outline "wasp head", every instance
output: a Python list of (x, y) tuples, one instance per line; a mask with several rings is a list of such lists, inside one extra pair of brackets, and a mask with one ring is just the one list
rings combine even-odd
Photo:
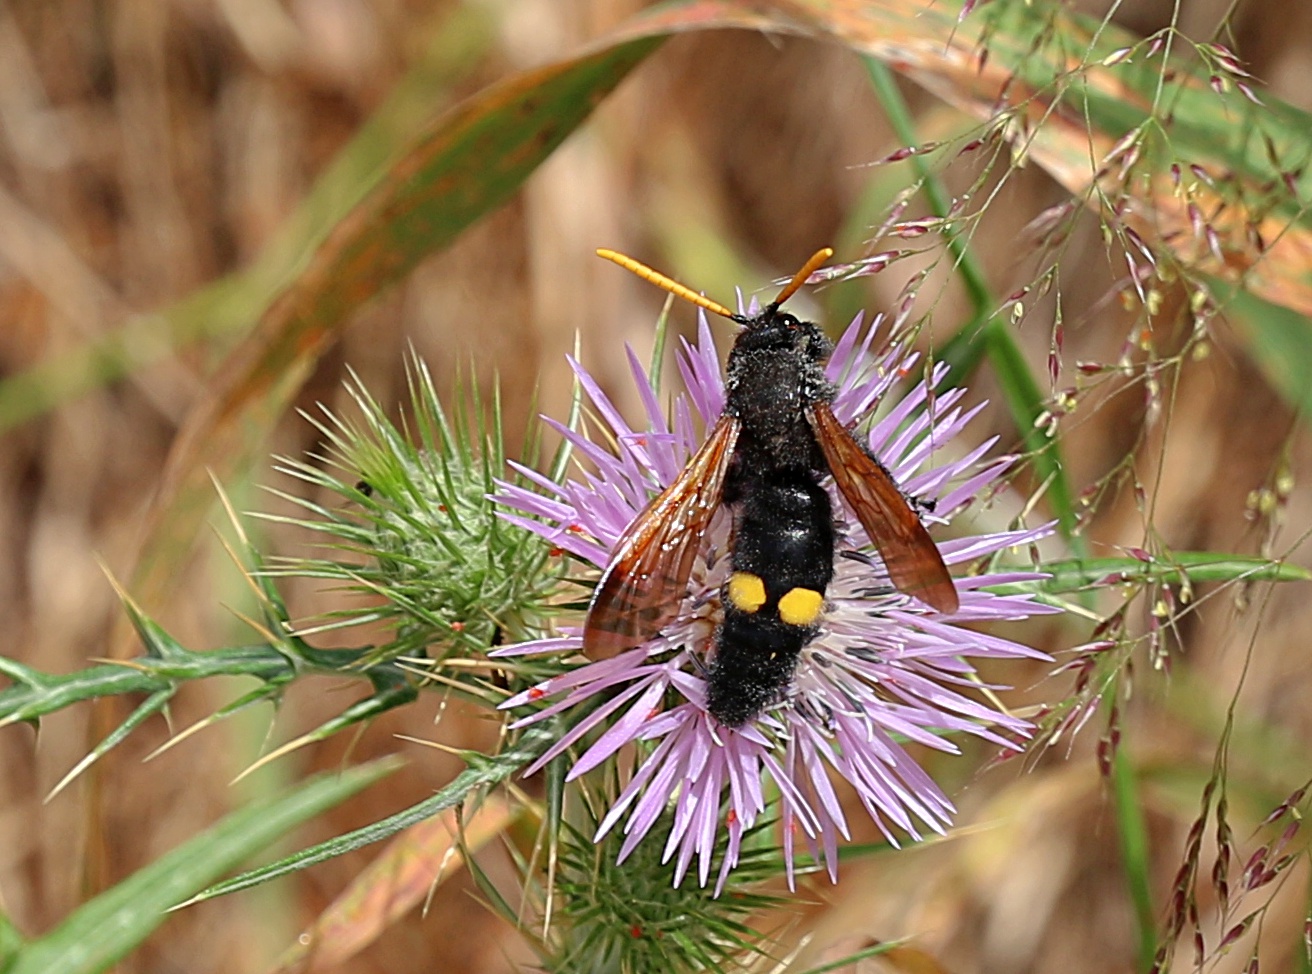
[(744, 326), (735, 343), (734, 351), (744, 353), (762, 352), (795, 355), (801, 362), (819, 364), (827, 359), (832, 350), (832, 344), (814, 323), (801, 320), (790, 314), (779, 311), (776, 305), (770, 304), (758, 315), (751, 318), (743, 317), (737, 318)]

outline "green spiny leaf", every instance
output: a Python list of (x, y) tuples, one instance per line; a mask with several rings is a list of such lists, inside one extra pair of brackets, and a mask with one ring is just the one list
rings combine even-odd
[(140, 704), (128, 717), (85, 756), (62, 778), (48, 794), (46, 802), (55, 797), (84, 770), (115, 746), (120, 743), (145, 720), (164, 709), (175, 693), (176, 687), (168, 687), (157, 691)]

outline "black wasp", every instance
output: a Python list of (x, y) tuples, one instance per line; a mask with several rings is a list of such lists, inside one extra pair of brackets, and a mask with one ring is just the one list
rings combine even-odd
[(834, 575), (835, 536), (830, 499), (820, 480), (828, 473), (877, 548), (895, 587), (944, 613), (956, 611), (959, 597), (936, 545), (886, 469), (840, 423), (831, 409), (837, 388), (823, 374), (832, 345), (817, 326), (780, 311), (780, 307), (833, 252), (827, 248), (816, 253), (772, 302), (753, 317), (736, 314), (628, 257), (605, 249), (598, 253), (664, 289), (743, 326), (728, 357), (726, 408), (679, 477), (639, 514), (622, 535), (594, 593), (585, 622), (583, 649), (592, 658), (608, 656), (652, 638), (677, 617), (702, 538), (721, 504), (731, 510), (730, 573), (721, 590), (723, 614), (708, 674), (708, 711), (724, 725), (740, 727), (779, 699), (791, 680), (803, 648), (818, 634), (827, 588)]

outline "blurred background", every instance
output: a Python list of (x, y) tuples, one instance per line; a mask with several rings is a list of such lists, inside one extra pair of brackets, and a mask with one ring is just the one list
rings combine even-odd
[[(285, 243), (311, 188), (384, 105), (390, 106), (379, 146), (399, 145), (408, 127), (511, 73), (568, 55), (641, 7), (627, 0), (410, 3), (405, 0), (18, 0), (0, 5), (0, 371), (9, 377), (176, 304)], [(498, 378), (512, 455), (533, 411), (566, 415), (573, 347), (624, 407), (633, 409), (622, 342), (647, 357), (663, 294), (592, 255), (598, 245), (623, 250), (722, 300), (788, 274), (825, 243), (849, 260), (911, 175), (896, 166), (870, 167), (899, 146), (861, 61), (845, 48), (727, 30), (673, 39), (636, 71), (506, 204), (358, 312), (299, 393), (298, 408), (350, 411), (341, 388), (348, 365), (381, 403), (404, 400), (403, 357), (412, 346), (448, 392), (462, 373), (487, 393)], [(971, 972), (1114, 972), (1133, 968), (1137, 937), (1106, 785), (1093, 754), (1102, 726), (1032, 758), (981, 772), (988, 755), (931, 759), (931, 771), (961, 806), (961, 834), (940, 844), (846, 864), (841, 885), (807, 884), (794, 917), (763, 919), (814, 962), (875, 940), (908, 939), (899, 969)], [(171, 731), (162, 719), (147, 723), (103, 768), (44, 805), (45, 794), (125, 710), (123, 704), (85, 705), (0, 734), (0, 904), (25, 934), (45, 932), (80, 902), (198, 832), (236, 804), (313, 771), (394, 751), (409, 757), (407, 769), (303, 832), (283, 852), (364, 824), (423, 798), (463, 767), (456, 757), (397, 739), (398, 733), (464, 747), (490, 747), (497, 728), (473, 715), (423, 699), (353, 735), (300, 751), (234, 786), (228, 783), (262, 751), (336, 713), (359, 687), (325, 679), (297, 685), (280, 710), (214, 728), (143, 764)], [(175, 343), (154, 361), (6, 429), (0, 455), (0, 587), (7, 609), (0, 653), (57, 673), (109, 655), (122, 612), (104, 573), (127, 577), (171, 443), (246, 325)], [(1304, 590), (1221, 591), (1169, 634), (1172, 674), (1154, 672), (1140, 653), (1122, 739), (1141, 784), (1155, 905), (1163, 911), (1230, 703), (1237, 721), (1228, 779), (1237, 843), (1310, 772), (1312, 721), (1305, 635), (1312, 620)], [(1207, 356), (1166, 375), (1165, 414), (1147, 408), (1141, 388), (1106, 386), (1061, 427), (1072, 483), (1078, 491), (1130, 462), (1151, 494), (1103, 496), (1086, 532), (1097, 555), (1156, 536), (1173, 548), (1258, 553), (1273, 525), (1251, 517), (1251, 493), (1292, 477), (1276, 551), (1288, 550), (1308, 525), (1306, 433), (1222, 321)], [(275, 884), (178, 912), (120, 970), (156, 974), (256, 974), (273, 962), (371, 855), (368, 849)], [(1278, 97), (1312, 110), (1312, 6), (1265, 0), (1126, 0), (1111, 19), (1140, 34), (1176, 22), (1193, 39), (1224, 38)], [(512, 971), (532, 958), (459, 873), (340, 972)], [(1082, 220), (1063, 255), (1059, 290), (1033, 305), (1017, 334), (1036, 373), (1045, 376), (1058, 292), (1065, 322), (1063, 386), (1077, 361), (1115, 362), (1138, 320), (1117, 297), (1122, 267), (1110, 259), (1095, 219)], [(198, 649), (252, 638), (232, 612), (250, 599), (220, 543), (207, 536), (159, 619), (184, 645)], [(995, 295), (1030, 283), (1036, 264), (1017, 242), (1026, 223), (1067, 195), (1034, 166), (1011, 173), (972, 240)], [(1306, 871), (1299, 867), (1263, 924), (1263, 968), (1296, 970), (1304, 930)], [(888, 308), (923, 261), (907, 260), (851, 289), (813, 290), (798, 305), (817, 314)], [(944, 261), (922, 287), (926, 344), (942, 345), (970, 310)], [(1013, 664), (985, 675), (1019, 686), (1018, 705), (1059, 699), (1070, 687), (1043, 667)], [(921, 140), (953, 136), (971, 123), (924, 92), (904, 84)], [(212, 712), (240, 688), (210, 682), (185, 688), (170, 713), (175, 731)], [(1092, 623), (1071, 619), (1007, 633), (1056, 653), (1088, 638)], [(289, 411), (264, 453), (300, 456), (316, 447), (316, 430)], [(286, 555), (304, 551), (305, 537), (252, 525), (262, 547)], [(286, 593), (298, 617), (324, 610), (331, 595), (293, 584)], [(1014, 450), (1019, 434), (1001, 410), (974, 424)], [(485, 870), (510, 888), (514, 872), (495, 842), (480, 855)], [(239, 506), (277, 511), (279, 500), (233, 483)], [(987, 367), (970, 378), (973, 397), (998, 396)], [(252, 482), (301, 488), (259, 464)], [(959, 191), (979, 174), (965, 167), (942, 174)], [(1099, 17), (1113, 4), (1077, 3)]]

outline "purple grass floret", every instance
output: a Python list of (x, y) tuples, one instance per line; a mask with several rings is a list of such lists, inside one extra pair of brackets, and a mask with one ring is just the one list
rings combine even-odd
[[(790, 884), (797, 856), (805, 850), (837, 880), (837, 844), (852, 834), (833, 779), (844, 779), (888, 842), (945, 832), (955, 812), (949, 799), (905, 750), (906, 742), (956, 754), (952, 735), (968, 734), (1011, 750), (1032, 731), (1029, 722), (998, 708), (969, 662), (971, 658), (1048, 658), (1028, 646), (963, 627), (1057, 611), (1024, 595), (995, 595), (989, 587), (1042, 577), (1018, 570), (956, 578), (961, 608), (950, 615), (937, 614), (894, 588), (868, 537), (832, 486), (838, 554), (819, 635), (806, 646), (784, 698), (738, 729), (723, 726), (707, 711), (706, 665), (719, 615), (720, 588), (728, 571), (728, 515), (719, 514), (704, 539), (681, 611), (659, 636), (607, 660), (589, 662), (506, 700), (503, 708), (535, 707), (515, 725), (526, 726), (589, 704), (589, 709), (527, 772), (532, 773), (572, 747), (581, 749), (568, 778), (584, 775), (624, 752), (637, 754), (633, 772), (600, 823), (597, 838), (619, 829), (622, 862), (661, 820), (670, 822), (663, 858), (674, 862), (676, 885), (693, 871), (701, 885), (709, 884), (720, 830), (728, 836), (715, 878), (717, 893), (738, 861), (743, 836), (768, 812), (779, 817)], [(500, 482), (496, 500), (507, 509), (503, 516), (598, 569), (606, 567), (618, 538), (653, 496), (675, 479), (725, 405), (725, 383), (719, 351), (703, 315), (696, 343), (682, 342), (676, 361), (687, 390), (667, 418), (646, 373), (631, 350), (627, 356), (645, 415), (635, 431), (584, 369), (570, 360), (581, 389), (616, 446), (602, 446), (579, 430), (551, 423), (593, 470), (561, 485), (521, 467), (530, 487)], [(995, 440), (964, 448), (957, 439), (983, 406), (962, 407), (963, 389), (940, 389), (948, 371), (942, 363), (925, 367), (916, 353), (896, 348), (876, 352), (879, 320), (867, 329), (858, 317), (839, 338), (825, 372), (839, 388), (832, 409), (846, 425), (874, 413), (895, 386), (918, 374), (921, 382), (871, 424), (866, 443), (932, 523), (945, 523), (998, 485), (1015, 458), (986, 458)], [(947, 565), (971, 563), (1046, 537), (1052, 526), (947, 538), (939, 546)], [(581, 629), (562, 628), (562, 636), (500, 648), (499, 656), (576, 652), (581, 648)]]

